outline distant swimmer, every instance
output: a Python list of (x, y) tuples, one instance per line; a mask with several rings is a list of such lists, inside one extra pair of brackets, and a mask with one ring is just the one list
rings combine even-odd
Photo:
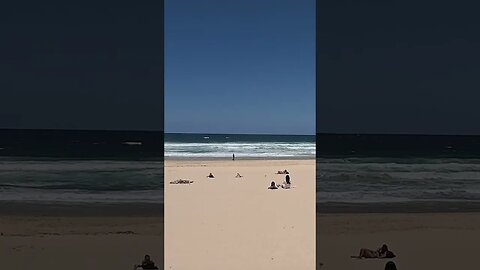
[(272, 181), (270, 187), (269, 185), (268, 189), (278, 189), (277, 186), (274, 181)]
[(210, 178), (214, 178), (214, 175), (211, 173), (206, 177)]

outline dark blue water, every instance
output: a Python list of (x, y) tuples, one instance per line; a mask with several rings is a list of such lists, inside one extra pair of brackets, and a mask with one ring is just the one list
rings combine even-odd
[(137, 160), (162, 160), (163, 156), (163, 132), (159, 131), (99, 131), (77, 130), (32, 130), (0, 129), (0, 156), (5, 157), (31, 157), (85, 159)]
[(384, 202), (394, 203), (417, 202), (480, 202), (480, 136), (441, 136), (419, 135), (351, 135), (317, 134), (317, 201), (323, 203), (373, 203)]
[(241, 142), (293, 142), (291, 143), (300, 142), (304, 142), (315, 143), (315, 135), (275, 135), (253, 134), (212, 134), (204, 133), (200, 134), (190, 133), (165, 133), (165, 142), (188, 143), (200, 143), (205, 142), (205, 137), (209, 137), (207, 141), (215, 143)]
[(68, 202), (97, 202), (118, 203), (124, 202), (159, 203), (163, 202), (163, 132), (113, 131), (77, 131), (55, 130), (0, 130), (0, 200), (7, 201)]
[(480, 158), (480, 136), (437, 135), (367, 135), (317, 134), (317, 157), (338, 157), (342, 158), (349, 157), (376, 157), (393, 158), (397, 157), (404, 158)]
[[(309, 157), (317, 156), (317, 200), (322, 203), (433, 202), (480, 202), (480, 136), (376, 135), (350, 135), (318, 134), (316, 149), (313, 136), (242, 135), (228, 134), (165, 134), (165, 154), (176, 157), (230, 157), (233, 151), (238, 157), (267, 158), (282, 156), (288, 158), (300, 156)], [(32, 130), (0, 130), (0, 200), (8, 201), (103, 202), (163, 202), (163, 159), (164, 149), (162, 132)]]

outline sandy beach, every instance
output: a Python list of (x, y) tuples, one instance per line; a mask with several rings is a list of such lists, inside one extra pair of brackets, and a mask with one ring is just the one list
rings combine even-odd
[[(145, 254), (150, 254), (153, 260), (161, 263), (163, 251), (161, 244), (163, 240), (163, 219), (157, 206), (150, 206), (120, 205), (104, 207), (98, 205), (80, 206), (45, 206), (22, 204), (2, 204), (0, 222), (0, 255), (1, 269), (15, 269), (21, 270), (35, 269), (40, 270), (63, 269), (75, 270), (96, 269), (116, 270), (121, 269), (133, 269), (133, 265), (140, 262)], [(13, 206), (16, 212), (11, 211)]]
[[(379, 214), (368, 213), (364, 214), (345, 214), (318, 214), (317, 219), (317, 256), (324, 265), (319, 269), (332, 270), (372, 270), (376, 269), (383, 270), (386, 262), (390, 260), (394, 261), (399, 269), (417, 270), (434, 269), (438, 270), (465, 269), (474, 269), (477, 264), (478, 242), (480, 238), (480, 213), (401, 213)], [(360, 248), (376, 249), (384, 243), (398, 256), (393, 259), (351, 259), (349, 255), (357, 255)]]
[[(227, 269), (231, 270), (258, 269), (266, 270), (271, 269), (315, 269), (315, 160), (212, 160), (208, 161), (192, 160), (165, 160), (165, 269), (183, 270), (194, 269), (198, 270)], [(271, 180), (281, 184), (286, 176), (274, 174), (279, 170), (289, 170), (293, 187), (289, 189), (268, 190)], [(195, 182), (191, 184), (175, 185), (168, 182), (184, 178)], [(206, 177), (211, 171), (216, 178), (210, 179)], [(234, 178), (238, 171), (243, 178)]]

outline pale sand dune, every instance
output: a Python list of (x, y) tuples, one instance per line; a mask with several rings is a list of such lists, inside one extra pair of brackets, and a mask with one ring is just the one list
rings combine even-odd
[(102, 270), (133, 269), (133, 264), (139, 263), (146, 253), (150, 254), (154, 260), (160, 259), (163, 252), (161, 244), (163, 240), (163, 217), (103, 217), (97, 216), (93, 217), (51, 216), (8, 216), (2, 215), (0, 219), (0, 230), (3, 234), (0, 238), (0, 269), (31, 270), (29, 269), (42, 270), (63, 269), (74, 270), (97, 269)]
[[(165, 269), (180, 270), (218, 270), (225, 269), (232, 270), (259, 269), (263, 270), (300, 269), (311, 270), (315, 269), (315, 160), (258, 160), (214, 161), (170, 161), (165, 161)], [(275, 171), (288, 169), (291, 174), (293, 188), (289, 190), (267, 190), (271, 181), (282, 183), (286, 175), (276, 175)], [(181, 178), (196, 181), (188, 185), (176, 185), (167, 183)], [(215, 179), (205, 178), (211, 172), (215, 175)], [(234, 178), (238, 171), (244, 178)]]
[[(478, 239), (480, 239), (480, 213), (446, 213), (424, 214), (419, 213), (401, 214), (330, 214), (318, 215), (317, 224), (318, 257), (324, 265), (321, 270), (383, 270), (386, 262), (392, 260), (397, 264), (398, 270), (429, 270), (478, 269)], [(393, 259), (350, 259), (350, 255), (357, 255), (360, 248), (366, 248), (375, 249), (384, 243), (398, 256)]]

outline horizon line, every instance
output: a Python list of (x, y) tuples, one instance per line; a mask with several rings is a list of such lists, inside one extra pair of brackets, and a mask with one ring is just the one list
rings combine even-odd
[(48, 131), (110, 131), (129, 132), (164, 132), (164, 130), (156, 129), (129, 129), (131, 130), (125, 129), (90, 129), (70, 128), (0, 128), (0, 131), (5, 130), (18, 130), (33, 131), (37, 130)]
[(161, 132), (165, 134), (200, 134), (223, 135), (264, 135), (293, 136), (304, 136), (327, 135), (387, 135), (420, 136), (480, 136), (480, 133), (465, 134), (441, 133), (416, 133), (402, 132), (394, 133), (390, 132), (382, 133), (376, 132), (372, 133), (366, 132), (319, 132), (305, 134), (293, 134), (265, 133), (222, 133), (194, 132), (168, 132), (164, 130), (160, 129), (93, 129), (85, 128), (87, 129), (75, 128), (1, 128), (0, 126), (0, 131), (11, 130), (16, 130), (33, 131), (37, 130), (48, 131), (82, 131), (119, 132)]
[(267, 135), (286, 136), (313, 136), (317, 135), (315, 133), (311, 134), (289, 134), (269, 133), (216, 133), (200, 132), (202, 133), (194, 132), (163, 132), (166, 134), (193, 134), (212, 135)]
[(369, 133), (339, 132), (335, 132), (331, 133), (327, 132), (317, 132), (316, 135), (394, 135), (415, 136), (480, 136), (480, 132), (479, 134), (462, 134), (442, 133), (410, 133), (406, 132), (392, 133)]

